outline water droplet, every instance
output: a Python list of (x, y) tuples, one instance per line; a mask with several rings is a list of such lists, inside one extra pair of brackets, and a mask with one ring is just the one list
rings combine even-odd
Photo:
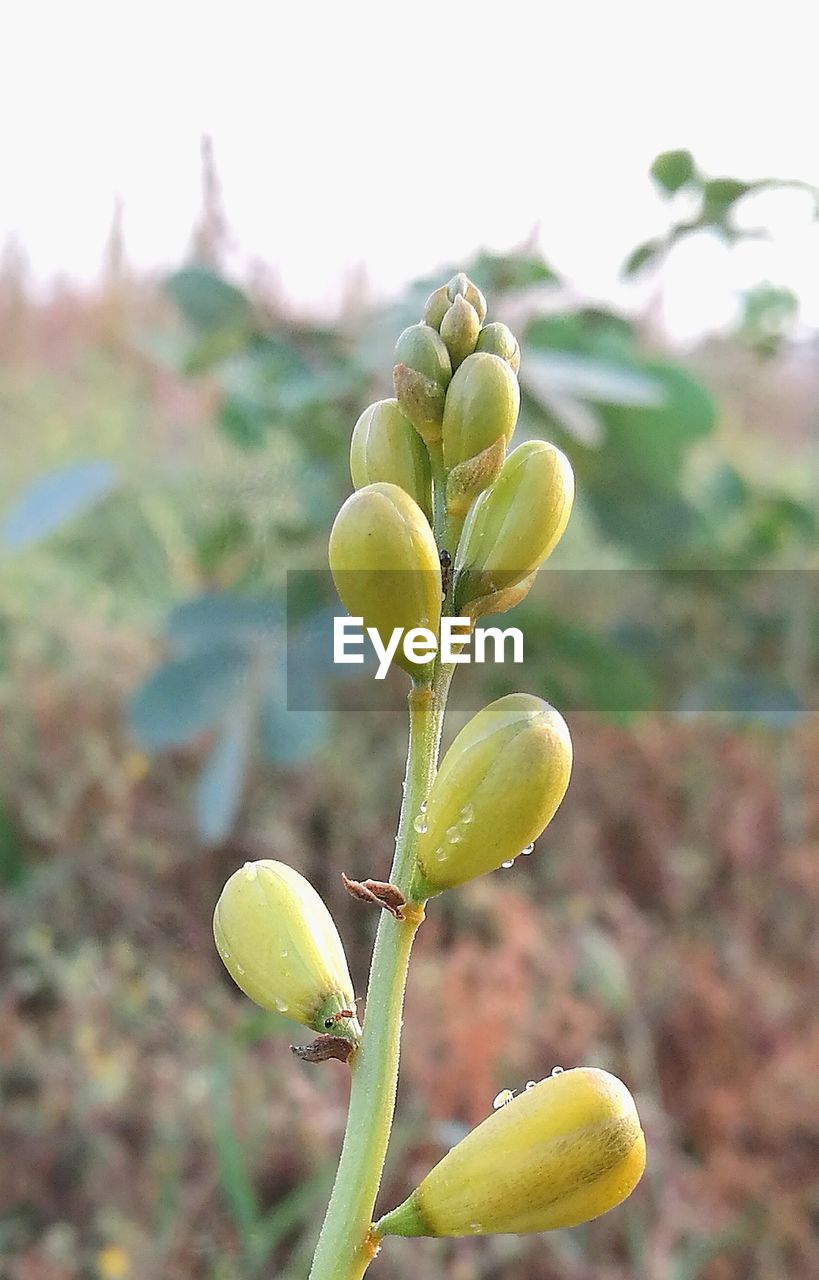
[(236, 968), (238, 975), (244, 976), (246, 972), (245, 968), (242, 966), (237, 964)]
[(538, 1082), (533, 1080), (529, 1080), (526, 1084), (525, 1088), (527, 1092), (528, 1091), (534, 1088)]
[(289, 953), (286, 949), (281, 952), (281, 958), (284, 959), (288, 958)]
[(436, 848), (435, 855), (436, 860), (440, 862), (444, 862), (448, 860), (449, 856), (449, 851), (444, 846), (440, 845)]
[(222, 952), (222, 958), (226, 961), (231, 958), (231, 953), (227, 951), (223, 951), (225, 952)]
[(255, 879), (257, 875), (257, 867), (255, 863), (247, 861), (243, 866), (242, 870), (247, 879)]
[(447, 841), (451, 844), (458, 844), (463, 838), (458, 826), (454, 825), (447, 829), (446, 835)]
[(287, 1002), (280, 997), (276, 997), (274, 1002), (277, 1010), (281, 1013), (286, 1013), (288, 1010), (288, 1006)]
[(469, 1223), (470, 1230), (476, 1233), (482, 1232), (482, 1224), (478, 1221)]
[(428, 828), (428, 822), (426, 817), (423, 813), (419, 813), (415, 818), (413, 824), (415, 831), (421, 834), (425, 833)]
[(420, 809), (421, 813), (425, 813), (427, 809), (427, 801), (425, 800), (420, 804)]
[(506, 1105), (514, 1099), (514, 1092), (509, 1089), (504, 1089), (496, 1095), (492, 1104), (494, 1111)]
[(527, 856), (531, 855), (534, 850), (534, 843), (530, 843), (524, 848), (520, 852), (522, 856)]
[(563, 1073), (564, 1069), (563, 1067), (558, 1065), (553, 1067), (551, 1073), (552, 1077)]
[(460, 820), (464, 825), (468, 825), (472, 820), (474, 816), (474, 809), (472, 804), (468, 802), (460, 811)]
[(514, 863), (514, 859), (505, 861), (501, 864), (503, 869), (509, 869), (513, 867)]

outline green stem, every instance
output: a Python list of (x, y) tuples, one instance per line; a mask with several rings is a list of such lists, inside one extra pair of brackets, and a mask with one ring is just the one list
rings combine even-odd
[[(423, 908), (408, 909), (402, 922), (384, 912), (379, 923), (371, 966), (362, 1041), (351, 1059), (351, 1090), (347, 1125), (336, 1179), (311, 1270), (309, 1280), (360, 1280), (374, 1255), (370, 1231), (393, 1119), (398, 1074), (402, 1008), (410, 953), (415, 934), (423, 918)], [(407, 896), (413, 869), (417, 835), (413, 823), (429, 791), (435, 773), (445, 706), (452, 669), (438, 668), (432, 685), (415, 685), (409, 695), (410, 733), (404, 795), (390, 880)]]

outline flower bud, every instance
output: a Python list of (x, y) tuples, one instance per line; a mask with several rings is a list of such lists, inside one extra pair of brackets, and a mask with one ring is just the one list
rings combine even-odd
[(444, 461), (448, 469), (478, 454), (501, 437), (508, 443), (514, 431), (519, 409), (520, 395), (518, 383), (508, 364), (497, 356), (476, 352), (465, 359), (452, 378), (447, 395), (443, 423), (443, 439)]
[(457, 735), (441, 764), (430, 791), (416, 848), (416, 869), (410, 895), (419, 901), (501, 866), (530, 845), (550, 822), (567, 789), (572, 763), (572, 746), (566, 722), (552, 706), (535, 696), (521, 693), (502, 697), (481, 710)]
[(645, 1167), (645, 1140), (634, 1101), (624, 1083), (608, 1072), (593, 1068), (576, 1068), (548, 1076), (502, 1106), (448, 1152), (402, 1205), (384, 1217), (376, 1226), (377, 1235), (452, 1237), (491, 1234), (525, 1234), (580, 1225), (604, 1214), (624, 1201), (640, 1180)]
[(430, 325), (421, 323), (408, 327), (399, 337), (395, 347), (393, 376), (396, 395), (402, 411), (426, 442), (433, 443), (440, 439), (445, 397), (452, 373), (449, 353), (439, 333)]
[[(499, 611), (512, 605), (504, 603), (498, 607), (501, 597), (533, 574), (555, 547), (567, 525), (574, 497), (574, 480), (571, 466), (563, 453), (548, 442), (533, 440), (522, 444), (508, 456), (494, 485), (481, 495), (468, 517), (462, 535), (455, 566), (455, 600), (458, 608), (468, 609), (474, 615)], [(489, 597), (495, 597), (493, 608), (486, 608)]]
[(447, 508), (452, 516), (464, 516), (475, 497), (495, 481), (500, 471), (508, 442), (516, 424), (520, 401), (519, 383), (507, 362), (495, 355), (476, 352), (466, 358), (456, 371), (447, 392), (442, 427), (444, 463), (447, 469)]
[(440, 326), (444, 316), (451, 305), (446, 284), (434, 291), (429, 297), (425, 305), (423, 316), (424, 323), (440, 331)]
[(480, 324), (485, 320), (487, 309), (486, 299), (479, 288), (461, 271), (455, 275), (449, 282), (447, 286), (447, 295), (451, 303), (460, 295), (464, 297), (477, 313)]
[[(404, 631), (419, 627), (438, 631), (441, 607), (441, 576), (439, 555), (430, 525), (417, 503), (404, 490), (391, 483), (375, 483), (362, 488), (350, 496), (337, 514), (329, 540), (329, 562), (339, 597), (350, 615), (363, 617), (365, 627), (376, 628), (383, 646), (388, 644), (396, 627)], [(432, 664), (415, 664), (405, 657), (401, 644), (393, 656), (414, 678), (430, 678)]]
[(334, 1034), (357, 1038), (360, 1032), (356, 1018), (339, 1019), (335, 1016), (343, 1010), (355, 1010), (355, 999), (343, 946), (331, 915), (317, 892), (303, 876), (286, 864), (271, 859), (247, 863), (227, 880), (214, 911), (213, 930), (216, 946), (229, 973), (242, 991), (263, 1008), (279, 1012), (321, 1033), (332, 1027)]
[(359, 418), (353, 433), (350, 452), (350, 467), (353, 484), (358, 490), (371, 483), (386, 482), (398, 485), (415, 500), (427, 517), (431, 519), (432, 507), (431, 476), (429, 456), (421, 438), (400, 410), (397, 400), (390, 399), (380, 401), (368, 407)]
[(517, 340), (505, 324), (499, 322), (495, 322), (481, 329), (475, 350), (497, 355), (506, 361), (517, 375), (520, 365), (520, 348)]
[(480, 331), (480, 322), (474, 309), (460, 293), (448, 309), (441, 322), (440, 334), (449, 352), (453, 370), (457, 368), (467, 356), (474, 352)]

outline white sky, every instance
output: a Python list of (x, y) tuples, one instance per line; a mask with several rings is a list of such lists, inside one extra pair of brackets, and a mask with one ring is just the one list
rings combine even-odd
[[(658, 150), (687, 145), (705, 170), (735, 176), (795, 176), (819, 184), (816, 36), (810, 3), (643, 3), (524, 3), (368, 2), (293, 4), (240, 0), (224, 3), (4, 0), (0, 62), (0, 240), (17, 233), (40, 280), (59, 272), (90, 280), (98, 269), (116, 195), (123, 197), (130, 261), (143, 266), (174, 266), (185, 253), (199, 201), (199, 137), (212, 133), (230, 219), (243, 254), (264, 258), (277, 272), (289, 296), (307, 306), (337, 304), (346, 273), (361, 263), (379, 294), (482, 245), (501, 250), (521, 242), (536, 227), (546, 256), (588, 295), (624, 299), (615, 281), (623, 257), (636, 242), (665, 228), (665, 214), (646, 174)], [(819, 237), (801, 200), (777, 200), (770, 210), (777, 234), (773, 244), (726, 252), (706, 240), (679, 251), (666, 270), (666, 321), (681, 338), (729, 318), (737, 289), (764, 278), (802, 290), (808, 322), (819, 325)]]

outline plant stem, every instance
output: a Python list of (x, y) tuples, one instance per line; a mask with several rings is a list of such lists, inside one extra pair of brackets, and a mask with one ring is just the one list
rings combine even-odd
[[(309, 1280), (361, 1280), (375, 1252), (370, 1242), (370, 1231), (393, 1119), (398, 1072), (404, 991), (412, 942), (423, 917), (423, 907), (409, 907), (402, 922), (384, 912), (380, 919), (371, 965), (362, 1041), (351, 1059), (351, 1090), (347, 1125), (336, 1179), (311, 1270)], [(432, 685), (414, 685), (409, 696), (410, 731), (404, 795), (390, 880), (407, 896), (413, 868), (417, 835), (413, 823), (433, 781), (452, 667), (438, 667)]]

